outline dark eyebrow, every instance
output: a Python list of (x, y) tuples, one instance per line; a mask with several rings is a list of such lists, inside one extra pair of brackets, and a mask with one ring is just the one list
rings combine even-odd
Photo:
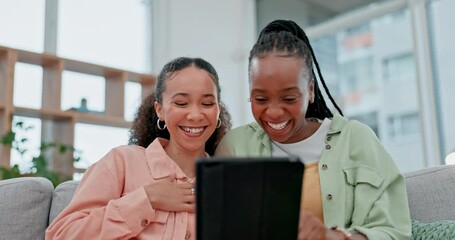
[[(172, 98), (174, 98), (178, 96), (188, 97), (190, 94), (186, 93), (177, 93), (173, 95)], [(203, 94), (204, 99), (206, 97), (211, 97), (215, 98), (215, 95), (213, 94)]]
[(190, 95), (187, 93), (177, 93), (173, 95), (172, 98), (174, 98), (178, 96), (188, 97)]
[[(290, 88), (286, 88), (281, 91), (284, 92), (294, 90), (300, 91), (301, 90), (297, 87), (288, 87)], [(259, 92), (262, 93), (267, 91), (260, 89), (254, 89), (251, 91), (255, 92)]]

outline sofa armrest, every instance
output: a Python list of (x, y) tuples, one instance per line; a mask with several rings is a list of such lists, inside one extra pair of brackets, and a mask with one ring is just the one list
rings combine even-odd
[(426, 223), (444, 220), (455, 220), (455, 165), (445, 165), (443, 166), (432, 167), (404, 174), (406, 178), (407, 190), (411, 218)]
[(52, 183), (48, 179), (41, 177), (22, 177), (18, 178), (10, 179), (0, 181), (0, 201), (1, 205), (0, 210), (0, 239), (30, 240), (37, 239), (44, 239), (45, 230), (48, 224), (48, 219), (52, 196), (54, 188)]

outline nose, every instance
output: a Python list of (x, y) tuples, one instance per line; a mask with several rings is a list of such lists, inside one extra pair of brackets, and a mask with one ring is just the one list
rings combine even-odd
[(280, 117), (284, 114), (284, 112), (283, 108), (276, 104), (271, 104), (267, 107), (266, 111), (266, 115), (271, 118), (274, 119), (276, 119)]
[(187, 119), (189, 120), (198, 121), (203, 119), (203, 114), (201, 110), (198, 106), (194, 106), (190, 108), (189, 107), (189, 111), (187, 115)]

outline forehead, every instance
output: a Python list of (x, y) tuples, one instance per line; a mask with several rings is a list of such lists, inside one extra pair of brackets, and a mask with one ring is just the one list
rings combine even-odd
[(202, 69), (197, 68), (193, 66), (190, 66), (179, 71), (173, 74), (166, 80), (165, 85), (166, 85), (165, 90), (163, 94), (169, 93), (173, 93), (200, 94), (206, 94), (211, 93), (216, 96), (216, 86), (212, 78), (208, 72)]
[(293, 87), (298, 87), (301, 83), (306, 82), (309, 78), (308, 72), (303, 60), (299, 58), (285, 56), (277, 54), (274, 54), (259, 58), (252, 58), (251, 65), (250, 79), (252, 88), (258, 88), (256, 87), (271, 89), (277, 89)]

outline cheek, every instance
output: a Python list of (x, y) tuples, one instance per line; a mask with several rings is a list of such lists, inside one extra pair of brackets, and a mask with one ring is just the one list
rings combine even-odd
[(210, 119), (208, 120), (214, 122), (218, 121), (218, 117), (220, 114), (220, 109), (218, 108), (209, 108), (204, 111), (206, 116)]
[(259, 118), (263, 111), (266, 107), (266, 106), (253, 103), (251, 103), (251, 107), (252, 113), (255, 118)]

